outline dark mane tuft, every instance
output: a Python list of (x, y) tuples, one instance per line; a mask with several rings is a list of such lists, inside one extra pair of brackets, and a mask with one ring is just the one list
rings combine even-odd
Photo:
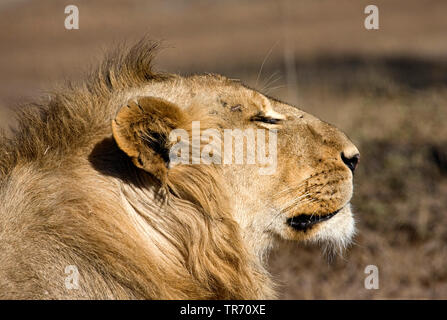
[(91, 142), (96, 136), (107, 133), (110, 129), (110, 121), (113, 114), (109, 104), (114, 94), (127, 88), (143, 86), (146, 82), (167, 78), (167, 75), (153, 73), (152, 62), (160, 43), (144, 39), (129, 47), (121, 46), (108, 54), (100, 66), (87, 77), (86, 81), (80, 84), (67, 83), (63, 88), (53, 93), (47, 101), (25, 105), (17, 114), (18, 126), (8, 138), (0, 131), (0, 177), (5, 176), (20, 162), (35, 161), (40, 161), (45, 154), (51, 153), (53, 159), (62, 159), (69, 154), (79, 152)]

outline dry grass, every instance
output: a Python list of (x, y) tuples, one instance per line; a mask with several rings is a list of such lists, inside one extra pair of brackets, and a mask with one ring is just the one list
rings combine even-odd
[[(271, 257), (272, 272), (282, 284), (282, 297), (290, 299), (301, 298), (447, 298), (447, 141), (447, 90), (446, 85), (447, 21), (443, 16), (447, 9), (447, 1), (377, 0), (381, 16), (381, 31), (368, 32), (363, 27), (363, 9), (369, 1), (330, 0), (270, 1), (222, 1), (218, 3), (206, 1), (106, 1), (70, 1), (79, 6), (81, 18), (79, 31), (68, 31), (63, 28), (64, 1), (43, 0), (38, 2), (22, 1), (9, 1), (0, 6), (0, 124), (4, 127), (13, 123), (10, 111), (19, 103), (35, 99), (64, 78), (78, 79), (106, 48), (124, 40), (132, 41), (147, 33), (156, 39), (166, 39), (166, 48), (158, 60), (159, 68), (174, 72), (219, 72), (265, 89), (270, 94), (295, 104), (344, 130), (358, 146), (362, 154), (361, 163), (355, 178), (354, 206), (359, 230), (355, 245), (341, 258), (330, 264), (321, 255), (318, 248), (299, 246), (294, 243), (283, 244)], [(284, 40), (286, 36), (296, 64), (295, 87), (288, 86), (284, 60)], [(370, 264), (378, 265), (380, 273), (380, 290), (364, 289), (364, 268)], [(256, 84), (259, 68), (269, 49), (273, 51), (265, 64), (260, 81)]]

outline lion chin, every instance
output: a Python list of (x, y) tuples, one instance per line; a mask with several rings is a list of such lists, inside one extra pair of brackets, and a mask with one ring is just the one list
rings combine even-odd
[(286, 220), (286, 223), (279, 225), (278, 232), (281, 238), (319, 245), (323, 248), (323, 252), (328, 258), (332, 258), (338, 255), (342, 255), (345, 250), (349, 247), (356, 232), (355, 225), (355, 221), (350, 203), (346, 203), (342, 208), (328, 214), (323, 215), (303, 214), (296, 215)]
[(351, 208), (351, 206), (348, 202), (336, 215), (325, 221), (321, 222), (317, 231), (308, 241), (319, 243), (324, 248), (324, 252), (329, 256), (333, 256), (337, 254), (342, 254), (343, 252), (351, 243), (356, 231), (355, 226), (355, 222)]

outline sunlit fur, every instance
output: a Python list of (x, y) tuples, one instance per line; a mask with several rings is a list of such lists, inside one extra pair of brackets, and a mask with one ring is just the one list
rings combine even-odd
[[(144, 41), (128, 49), (122, 48), (105, 60), (101, 67), (79, 85), (71, 84), (53, 94), (49, 100), (25, 108), (18, 117), (19, 126), (10, 137), (0, 137), (0, 299), (61, 299), (82, 298), (105, 299), (249, 299), (272, 298), (276, 296), (274, 285), (266, 269), (266, 258), (277, 237), (294, 240), (322, 242), (341, 249), (348, 244), (354, 232), (354, 224), (349, 203), (352, 193), (352, 174), (340, 159), (340, 152), (351, 154), (358, 152), (346, 136), (333, 127), (296, 108), (267, 97), (237, 81), (214, 75), (184, 77), (153, 72), (151, 64), (156, 44)], [(190, 130), (191, 121), (201, 121), (202, 128), (274, 128), (278, 130), (278, 169), (273, 175), (258, 175), (258, 165), (172, 165), (161, 160), (160, 151), (166, 148), (165, 134), (175, 126)], [(324, 215), (342, 208), (337, 215), (305, 232), (295, 230), (285, 223), (288, 218), (301, 214)], [(65, 268), (74, 264), (80, 272), (79, 290), (70, 290), (65, 287)], [(273, 126), (251, 120), (256, 113), (281, 118), (281, 123)], [(164, 117), (154, 117), (159, 110)]]

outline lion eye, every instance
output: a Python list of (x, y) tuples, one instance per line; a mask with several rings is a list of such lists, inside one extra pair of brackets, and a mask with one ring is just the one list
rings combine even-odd
[(281, 122), (283, 120), (270, 117), (266, 117), (261, 115), (256, 115), (251, 118), (251, 121), (264, 122), (262, 123), (273, 124), (277, 124)]

